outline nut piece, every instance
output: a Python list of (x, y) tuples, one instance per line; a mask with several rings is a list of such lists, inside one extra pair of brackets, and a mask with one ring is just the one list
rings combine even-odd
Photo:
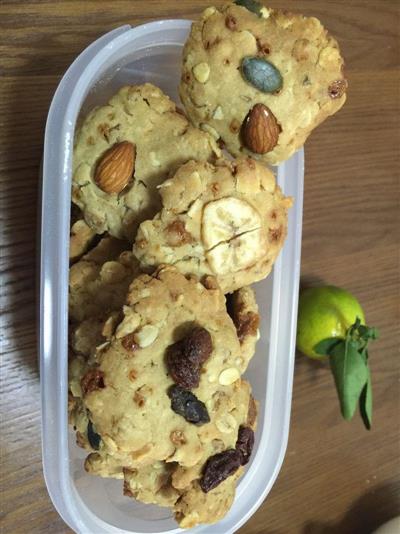
[(343, 79), (339, 79), (341, 80), (336, 80), (330, 84), (329, 88), (328, 89), (329, 96), (333, 99), (340, 98), (346, 93), (347, 87), (348, 85), (347, 80)]
[(232, 384), (237, 380), (240, 378), (240, 373), (238, 369), (236, 368), (229, 368), (222, 371), (219, 376), (219, 383), (224, 386), (227, 386)]
[(81, 388), (84, 395), (93, 391), (105, 388), (104, 377), (104, 372), (98, 369), (91, 369), (81, 378)]
[(135, 145), (127, 141), (123, 141), (115, 144), (104, 153), (97, 165), (94, 177), (94, 180), (100, 189), (106, 193), (110, 194), (115, 193), (120, 193), (128, 184), (132, 176), (134, 171), (136, 152)]
[(201, 83), (206, 83), (209, 77), (210, 72), (210, 68), (208, 64), (206, 62), (202, 62), (193, 67), (193, 73), (197, 81)]
[(157, 337), (159, 332), (158, 328), (150, 324), (145, 325), (139, 330), (134, 334), (134, 338), (137, 343), (141, 348), (145, 348), (153, 343)]
[(243, 141), (246, 147), (253, 152), (259, 154), (264, 154), (271, 151), (277, 144), (281, 128), (271, 110), (262, 104), (256, 104), (251, 110), (245, 119), (243, 123), (242, 131), (243, 135)]

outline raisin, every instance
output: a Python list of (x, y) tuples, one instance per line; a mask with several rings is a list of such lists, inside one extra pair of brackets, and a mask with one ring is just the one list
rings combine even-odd
[(212, 351), (212, 342), (211, 337), (208, 331), (201, 327), (196, 327), (186, 337), (169, 347), (167, 351), (166, 360), (168, 370), (174, 382), (186, 389), (191, 389), (199, 386), (201, 366), (209, 357)]
[(100, 445), (101, 438), (100, 435), (95, 432), (92, 422), (89, 420), (87, 431), (88, 440), (90, 445), (94, 450), (98, 450)]
[(241, 464), (241, 455), (236, 449), (228, 449), (209, 458), (206, 463), (200, 481), (200, 486), (203, 492), (207, 493), (208, 492), (216, 487), (230, 476), (235, 473)]
[(96, 390), (105, 388), (104, 378), (104, 374), (101, 370), (97, 369), (91, 369), (82, 377), (81, 382), (81, 386), (83, 394), (86, 395), (86, 394)]
[(210, 420), (207, 409), (204, 403), (198, 399), (195, 395), (179, 386), (180, 385), (172, 385), (168, 391), (168, 395), (171, 400), (171, 408), (174, 412), (183, 417), (189, 422), (200, 426), (201, 425), (209, 422)]
[(236, 444), (236, 449), (239, 453), (241, 458), (241, 465), (246, 465), (249, 461), (254, 444), (254, 431), (249, 427), (241, 426), (239, 427), (238, 438)]

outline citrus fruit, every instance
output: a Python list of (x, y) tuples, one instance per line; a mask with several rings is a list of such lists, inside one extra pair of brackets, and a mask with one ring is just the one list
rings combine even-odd
[(349, 327), (355, 322), (357, 317), (361, 320), (361, 324), (365, 324), (365, 320), (364, 313), (358, 300), (346, 290), (332, 286), (319, 287), (309, 288), (301, 292), (299, 299), (298, 324), (297, 327), (297, 349), (311, 358), (320, 359), (326, 358), (314, 351), (314, 346), (322, 340), (333, 337), (344, 338)]

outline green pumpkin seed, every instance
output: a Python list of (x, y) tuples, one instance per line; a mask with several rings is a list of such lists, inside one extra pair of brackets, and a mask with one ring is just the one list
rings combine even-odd
[(100, 435), (95, 432), (92, 422), (89, 419), (87, 430), (88, 440), (90, 445), (94, 450), (98, 450), (100, 445), (101, 438)]
[(239, 6), (241, 6), (256, 14), (260, 17), (261, 17), (261, 10), (263, 6), (262, 4), (261, 4), (255, 0), (235, 0), (235, 4)]
[(283, 80), (279, 71), (273, 64), (262, 58), (258, 57), (246, 57), (242, 60), (241, 67), (241, 71), (244, 78), (247, 82), (259, 90), (265, 93), (273, 93), (278, 91), (282, 88)]

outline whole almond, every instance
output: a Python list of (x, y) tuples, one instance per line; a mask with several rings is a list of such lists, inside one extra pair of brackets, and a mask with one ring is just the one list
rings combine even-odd
[(264, 154), (271, 151), (276, 146), (281, 129), (275, 117), (269, 108), (262, 104), (256, 104), (249, 112), (243, 123), (242, 131), (243, 141), (246, 147), (253, 152), (259, 154)]
[(99, 188), (106, 193), (120, 193), (128, 184), (132, 176), (134, 171), (136, 152), (135, 145), (128, 141), (125, 141), (115, 144), (102, 155), (97, 165), (94, 177), (94, 179)]

